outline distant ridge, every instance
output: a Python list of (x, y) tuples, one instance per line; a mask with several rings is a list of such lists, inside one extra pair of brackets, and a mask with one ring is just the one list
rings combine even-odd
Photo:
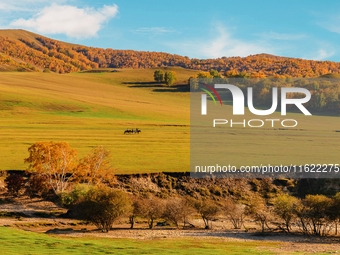
[[(22, 39), (27, 40), (35, 41), (37, 37), (45, 37), (36, 33), (21, 29), (0, 29), (0, 36), (18, 40)], [(52, 39), (55, 41), (60, 42), (69, 46), (80, 46), (77, 44), (69, 43), (56, 40)]]
[(22, 29), (12, 30), (0, 30), (0, 71), (25, 71), (67, 73), (102, 68), (145, 68), (175, 66), (179, 66), (185, 68), (206, 71), (213, 69), (227, 75), (232, 75), (239, 74), (243, 76), (251, 75), (257, 77), (269, 76), (288, 77), (315, 77), (327, 74), (335, 74), (340, 73), (340, 63), (328, 61), (318, 61), (276, 56), (264, 53), (253, 55), (246, 57), (223, 57), (215, 59), (191, 59), (187, 57), (169, 53), (126, 50), (105, 49), (85, 46), (55, 40)]

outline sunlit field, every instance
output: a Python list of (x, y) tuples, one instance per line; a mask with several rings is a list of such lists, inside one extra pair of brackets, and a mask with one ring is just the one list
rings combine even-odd
[(5, 255), (10, 254), (103, 254), (194, 254), (251, 254), (275, 254), (267, 250), (278, 246), (279, 242), (237, 241), (227, 241), (219, 239), (206, 239), (202, 240), (195, 238), (168, 239), (164, 238), (149, 240), (118, 239), (100, 238), (78, 238), (51, 236), (45, 234), (29, 232), (8, 228), (0, 227), (0, 236), (1, 254)]
[[(117, 173), (176, 172), (189, 171), (190, 147), (190, 97), (186, 87), (171, 87), (153, 83), (153, 72), (157, 69), (124, 69), (117, 72), (97, 73), (76, 73), (60, 75), (51, 73), (1, 73), (0, 86), (0, 114), (1, 118), (0, 135), (1, 142), (0, 149), (1, 156), (0, 169), (25, 169), (24, 158), (28, 157), (27, 148), (33, 143), (39, 141), (67, 141), (79, 152), (80, 157), (86, 155), (95, 146), (102, 145), (110, 150), (112, 163)], [(292, 112), (289, 117), (299, 121), (299, 127), (292, 130), (284, 130), (278, 128), (232, 128), (225, 126), (217, 127), (216, 133), (228, 141), (228, 153), (226, 157), (232, 164), (259, 164), (267, 162), (274, 164), (335, 163), (339, 149), (340, 133), (340, 117), (315, 116), (306, 116)], [(198, 71), (176, 68), (168, 68), (177, 72), (178, 84), (185, 84), (190, 76), (194, 76)], [(139, 134), (124, 134), (125, 129), (138, 128), (143, 132)], [(231, 113), (231, 105), (225, 105), (227, 113)], [(271, 118), (283, 118), (278, 113)], [(246, 115), (245, 119), (251, 118)]]
[[(113, 166), (118, 173), (174, 171), (188, 171), (189, 163), (189, 92), (177, 92), (179, 89), (166, 87), (156, 84), (137, 84), (141, 82), (153, 81), (153, 69), (145, 70), (125, 70), (112, 73), (78, 73), (62, 75), (39, 73), (1, 73), (0, 90), (0, 105), (1, 125), (0, 136), (2, 142), (0, 148), (1, 158), (0, 169), (25, 169), (23, 161), (27, 155), (27, 148), (33, 143), (39, 141), (66, 141), (79, 151), (81, 157), (90, 152), (92, 147), (102, 145), (111, 150)], [(185, 81), (192, 75), (194, 71), (175, 69), (178, 76), (178, 81)], [(123, 134), (127, 128), (138, 128), (142, 131), (139, 135), (135, 134)]]

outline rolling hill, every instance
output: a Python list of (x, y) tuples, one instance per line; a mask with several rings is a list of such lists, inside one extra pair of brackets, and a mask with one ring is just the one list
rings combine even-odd
[(215, 69), (224, 74), (229, 75), (247, 74), (257, 76), (271, 76), (302, 77), (315, 77), (330, 73), (340, 73), (340, 63), (328, 61), (317, 61), (275, 56), (267, 54), (252, 55), (244, 58), (238, 57), (223, 57), (215, 59), (191, 59), (187, 57), (178, 55), (159, 52), (151, 52), (128, 50), (124, 50), (104, 49), (73, 44), (55, 40), (30, 32), (23, 30), (0, 30), (0, 71), (26, 71), (67, 73), (100, 68), (145, 68), (175, 66), (179, 66), (184, 68), (207, 71), (211, 69)]
[[(0, 72), (0, 115), (1, 119), (0, 134), (1, 143), (0, 150), (0, 170), (25, 169), (24, 158), (28, 157), (27, 148), (37, 141), (66, 141), (79, 152), (79, 157), (85, 156), (96, 146), (104, 146), (112, 152), (111, 161), (117, 173), (184, 172), (189, 171), (190, 159), (190, 95), (179, 86), (167, 87), (152, 81), (155, 68), (148, 69), (117, 69), (118, 72), (91, 73), (82, 72), (65, 74), (30, 72)], [(332, 116), (306, 116), (296, 113), (289, 113), (290, 117), (299, 121), (299, 129), (285, 130), (266, 128), (253, 129), (249, 128), (219, 128), (218, 130), (228, 142), (227, 162), (237, 165), (245, 164), (258, 165), (269, 162), (275, 164), (338, 163), (339, 139), (340, 118)], [(173, 67), (168, 67), (163, 69), (176, 71), (179, 80), (185, 80), (199, 71)], [(138, 128), (142, 130), (141, 134), (124, 134), (125, 129)], [(232, 112), (231, 105), (224, 105), (226, 112)], [(278, 119), (282, 118), (277, 111), (272, 117)], [(247, 113), (244, 118), (248, 119), (253, 117)]]
[[(96, 146), (100, 145), (104, 146), (112, 152), (112, 162), (117, 172), (126, 173), (171, 171), (183, 172), (189, 170), (189, 93), (181, 91), (181, 86), (171, 88), (152, 82), (154, 69), (119, 69), (118, 72), (96, 73), (73, 73), (61, 75), (53, 73), (24, 72), (1, 72), (0, 89), (0, 114), (1, 118), (0, 137), (2, 141), (0, 148), (1, 157), (0, 164), (0, 170), (13, 169), (25, 169), (24, 159), (28, 156), (27, 150), (30, 145), (38, 141), (66, 141), (79, 152), (79, 157), (85, 156)], [(173, 67), (169, 70), (175, 70), (179, 80), (185, 80), (198, 71)], [(132, 134), (124, 135), (124, 129), (138, 128), (142, 130), (141, 134)]]
[[(165, 53), (128, 51), (94, 48), (61, 42), (22, 30), (1, 30), (0, 35), (0, 69), (7, 72), (0, 73), (0, 114), (1, 118), (0, 137), (1, 141), (0, 152), (0, 170), (17, 169), (25, 169), (24, 158), (28, 156), (26, 148), (38, 141), (66, 141), (79, 152), (80, 158), (90, 152), (93, 147), (102, 145), (112, 151), (112, 161), (117, 173), (182, 172), (189, 171), (190, 159), (190, 96), (180, 84), (186, 83), (189, 77), (194, 77), (202, 70), (217, 69), (223, 72), (255, 73), (298, 76), (309, 70), (308, 75), (333, 73), (325, 77), (338, 77), (336, 73), (340, 63), (311, 61), (279, 57), (265, 54), (240, 58), (224, 58), (212, 60), (197, 60)], [(339, 118), (327, 116), (315, 116), (308, 118), (295, 113), (293, 116), (301, 123), (301, 129), (288, 131), (274, 129), (266, 130), (260, 129), (252, 130), (248, 129), (222, 130), (229, 142), (230, 148), (228, 155), (236, 165), (243, 164), (260, 164), (266, 161), (276, 164), (297, 164), (324, 162), (336, 163), (338, 143)], [(153, 82), (153, 72), (160, 68), (165, 71), (172, 70), (177, 73), (178, 85), (171, 87)], [(123, 135), (126, 128), (138, 128), (142, 130), (141, 135)], [(107, 68), (106, 72), (83, 72), (99, 68)], [(226, 110), (231, 112), (231, 106), (226, 105)], [(258, 145), (265, 143), (264, 148)], [(324, 148), (335, 148), (330, 151)]]

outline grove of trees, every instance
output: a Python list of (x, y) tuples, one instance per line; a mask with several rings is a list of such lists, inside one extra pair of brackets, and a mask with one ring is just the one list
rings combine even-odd
[[(302, 199), (274, 187), (271, 179), (255, 180), (221, 180), (230, 190), (223, 191), (212, 179), (209, 183), (210, 190), (194, 185), (194, 190), (188, 189), (188, 184), (182, 182), (176, 183), (174, 178), (161, 175), (154, 181), (161, 187), (161, 191), (132, 189), (133, 178), (126, 185), (118, 184), (110, 163), (109, 152), (101, 146), (94, 148), (91, 153), (79, 160), (76, 158), (77, 152), (67, 142), (37, 142), (28, 148), (29, 157), (25, 161), (29, 166), (25, 175), (15, 172), (9, 173), (5, 179), (8, 195), (17, 196), (24, 194), (52, 199), (72, 211), (72, 217), (92, 223), (104, 232), (110, 231), (115, 221), (123, 216), (129, 220), (131, 229), (135, 227), (136, 219), (144, 219), (147, 223), (148, 228), (153, 229), (156, 223), (166, 222), (176, 228), (195, 227), (198, 218), (206, 230), (213, 228), (215, 220), (227, 220), (234, 229), (244, 229), (248, 232), (250, 220), (257, 223), (260, 231), (299, 232), (308, 235), (324, 236), (329, 235), (338, 235), (338, 228), (340, 221), (340, 191), (334, 195), (312, 194), (302, 194)], [(253, 191), (245, 192), (246, 184), (251, 181)], [(172, 186), (179, 190), (177, 194), (173, 191)], [(197, 183), (204, 183), (204, 180), (198, 180)]]
[(154, 73), (154, 80), (157, 82), (163, 82), (168, 86), (172, 86), (177, 79), (177, 77), (176, 72), (172, 71), (166, 71), (164, 74), (162, 70), (156, 70)]

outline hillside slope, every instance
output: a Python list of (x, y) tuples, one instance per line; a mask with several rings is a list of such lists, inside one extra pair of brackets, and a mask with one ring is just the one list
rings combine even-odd
[[(66, 141), (79, 152), (79, 157), (85, 156), (96, 146), (104, 146), (112, 152), (111, 159), (116, 173), (187, 172), (190, 165), (190, 93), (185, 92), (181, 86), (168, 87), (152, 82), (154, 69), (121, 69), (117, 72), (97, 73), (73, 73), (61, 75), (50, 73), (25, 73), (15, 72), (1, 73), (0, 88), (0, 115), (2, 122), (0, 133), (1, 144), (0, 149), (1, 158), (0, 163), (0, 170), (15, 169), (25, 169), (24, 159), (28, 156), (27, 150), (29, 146), (38, 141)], [(281, 165), (298, 165), (324, 162), (337, 163), (339, 148), (339, 136), (340, 118), (332, 116), (307, 116), (297, 113), (289, 113), (290, 118), (298, 120), (299, 129), (284, 130), (277, 126), (273, 129), (266, 126), (262, 128), (241, 128), (231, 129), (225, 126), (217, 131), (228, 141), (226, 156), (227, 164), (244, 165), (258, 165), (266, 163)], [(171, 67), (163, 69), (176, 71), (179, 82), (187, 79), (194, 74), (198, 71)], [(124, 134), (125, 129), (138, 128), (142, 130), (141, 134)], [(226, 117), (232, 112), (232, 105), (225, 105)], [(275, 112), (271, 118), (283, 119), (279, 112)], [(253, 118), (250, 113), (246, 112), (245, 119)]]
[(178, 66), (191, 69), (208, 71), (206, 70), (215, 69), (224, 74), (229, 75), (244, 75), (248, 74), (258, 76), (271, 76), (276, 75), (294, 77), (314, 77), (330, 73), (340, 73), (340, 63), (328, 61), (317, 61), (275, 56), (267, 54), (252, 55), (244, 58), (238, 57), (223, 57), (215, 59), (191, 59), (185, 56), (158, 52), (151, 52), (128, 50), (124, 50), (104, 49), (84, 46), (58, 41), (33, 33), (23, 30), (0, 30), (0, 71), (51, 71), (59, 73), (66, 73), (99, 68), (144, 68), (157, 67)]
[[(0, 163), (0, 169), (25, 169), (24, 159), (28, 156), (27, 150), (30, 145), (39, 141), (66, 141), (79, 152), (79, 157), (86, 156), (96, 145), (104, 146), (112, 152), (111, 157), (113, 166), (116, 172), (125, 173), (130, 173), (162, 171), (188, 171), (189, 164), (189, 93), (180, 91), (176, 86), (170, 88), (152, 82), (154, 69), (124, 69), (117, 72), (99, 73), (73, 73), (61, 75), (50, 73), (29, 73), (13, 72), (1, 73), (0, 86), (0, 115), (2, 122), (0, 133), (1, 144), (0, 149), (1, 158)], [(185, 80), (197, 71), (187, 70), (179, 68), (170, 68), (176, 72), (179, 80)], [(138, 128), (142, 130), (142, 134), (124, 134), (125, 129)]]

